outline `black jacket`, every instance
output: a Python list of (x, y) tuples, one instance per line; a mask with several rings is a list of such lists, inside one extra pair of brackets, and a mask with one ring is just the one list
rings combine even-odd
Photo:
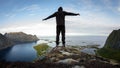
[(56, 17), (56, 24), (59, 25), (65, 25), (65, 17), (66, 15), (70, 16), (68, 15), (73, 16), (80, 15), (78, 14), (69, 12), (63, 11), (58, 11), (56, 12), (44, 19), (45, 20), (50, 19), (48, 18)]

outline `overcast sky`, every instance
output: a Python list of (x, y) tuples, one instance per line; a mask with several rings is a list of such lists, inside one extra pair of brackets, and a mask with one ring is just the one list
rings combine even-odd
[(0, 33), (13, 32), (17, 32), (21, 31), (30, 34), (34, 34), (44, 36), (44, 35), (47, 36), (55, 35), (56, 33), (56, 22), (55, 18), (52, 18), (43, 22), (42, 19), (45, 18), (50, 15), (57, 11), (57, 9), (61, 6), (62, 6), (64, 11), (72, 12), (76, 13), (80, 13), (80, 16), (66, 16), (66, 31), (67, 35), (106, 35), (108, 36), (111, 31), (120, 28), (120, 0), (0, 0)]

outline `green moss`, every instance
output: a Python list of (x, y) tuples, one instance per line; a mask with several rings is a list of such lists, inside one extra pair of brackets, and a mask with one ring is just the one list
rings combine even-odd
[(42, 56), (42, 55), (46, 54), (47, 50), (49, 47), (47, 44), (48, 43), (41, 43), (43, 44), (39, 44), (35, 46), (34, 45), (34, 49), (38, 52), (37, 53), (38, 56)]
[(118, 50), (110, 48), (102, 48), (98, 50), (97, 53), (98, 54), (103, 57), (115, 60), (120, 62), (120, 50)]

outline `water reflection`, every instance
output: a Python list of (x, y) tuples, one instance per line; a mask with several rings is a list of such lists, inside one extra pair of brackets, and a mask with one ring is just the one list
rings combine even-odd
[(4, 59), (7, 54), (12, 48), (13, 47), (9, 47), (3, 50), (0, 50), (0, 61), (7, 61)]
[(4, 51), (0, 51), (0, 55), (1, 57), (0, 56), (1, 60), (10, 61), (24, 61), (28, 62), (33, 61), (36, 57), (36, 52), (33, 47), (34, 45), (35, 47), (36, 43), (26, 43), (24, 44), (19, 44), (12, 46), (14, 47), (9, 48), (8, 47), (6, 51), (6, 48)]

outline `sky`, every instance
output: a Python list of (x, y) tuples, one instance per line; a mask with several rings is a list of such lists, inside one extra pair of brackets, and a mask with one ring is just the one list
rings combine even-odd
[(120, 29), (120, 0), (0, 0), (0, 33), (5, 34), (3, 33), (14, 32), (24, 32), (28, 34), (34, 34), (40, 36), (54, 36), (56, 33), (56, 22), (55, 18), (52, 18), (45, 21), (43, 21), (41, 20), (47, 17), (57, 11), (60, 6), (62, 6), (64, 11), (66, 11), (76, 13), (80, 13), (80, 16), (66, 16), (66, 20), (65, 18), (66, 24), (66, 35), (93, 35), (107, 36), (114, 30)]

